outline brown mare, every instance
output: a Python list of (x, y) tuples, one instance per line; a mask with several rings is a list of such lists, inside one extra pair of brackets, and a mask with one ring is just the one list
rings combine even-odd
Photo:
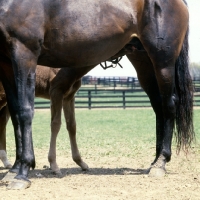
[[(67, 77), (71, 70), (67, 68), (59, 69), (51, 68), (43, 66), (38, 65), (36, 69), (35, 95), (35, 96), (51, 100), (51, 137), (48, 158), (52, 171), (57, 174), (62, 174), (57, 164), (56, 159), (56, 140), (61, 124), (61, 113), (63, 108), (65, 118), (66, 122), (66, 127), (68, 131), (70, 140), (72, 155), (73, 160), (84, 170), (88, 169), (87, 164), (83, 162), (80, 155), (76, 141), (76, 125), (74, 107), (74, 95), (81, 85), (81, 80), (77, 80), (73, 85), (69, 84)], [(6, 149), (6, 125), (9, 119), (9, 113), (7, 105), (5, 92), (2, 86), (2, 84), (0, 81), (0, 158), (6, 168), (11, 168), (12, 166), (7, 158)], [(69, 88), (68, 86), (72, 86)]]
[(194, 137), (192, 118), (193, 97), (191, 86), (191, 80), (188, 70), (188, 37), (189, 15), (185, 0), (100, 0), (95, 1), (91, 0), (64, 0), (60, 1), (44, 0), (23, 0), (13, 1), (1, 0), (0, 5), (0, 76), (6, 93), (8, 105), (15, 132), (16, 148), (16, 160), (10, 172), (17, 174), (7, 188), (12, 189), (26, 188), (30, 186), (28, 175), (30, 168), (35, 168), (35, 159), (32, 141), (32, 121), (34, 110), (35, 70), (37, 64), (51, 67), (70, 68), (70, 73), (66, 78), (70, 78), (69, 88), (86, 73), (98, 64), (122, 54), (126, 54), (136, 69), (141, 84), (148, 95), (156, 115), (156, 157), (150, 168), (150, 175), (165, 174), (165, 164), (171, 160), (171, 144), (174, 127), (176, 123), (176, 134), (178, 149), (183, 148), (187, 150)]

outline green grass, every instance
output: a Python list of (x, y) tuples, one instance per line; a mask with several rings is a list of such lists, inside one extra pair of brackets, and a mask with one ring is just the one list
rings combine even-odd
[[(149, 149), (155, 148), (155, 116), (152, 109), (129, 109), (125, 110), (121, 109), (100, 110), (86, 110), (76, 109), (77, 133), (77, 141), (82, 154), (86, 155), (89, 157), (105, 156), (122, 157), (120, 156), (132, 157), (139, 156), (140, 153), (148, 152)], [(33, 122), (33, 134), (34, 148), (48, 150), (50, 138), (50, 111), (48, 110), (36, 110)], [(64, 118), (62, 116), (62, 125), (57, 141), (57, 149), (64, 153), (71, 154), (68, 134), (65, 128)], [(15, 149), (13, 129), (10, 120), (7, 129), (7, 146), (8, 156), (15, 156)], [(200, 110), (196, 109), (194, 112), (194, 124), (197, 137), (197, 146), (199, 146), (200, 136), (200, 125), (199, 121), (200, 117)], [(173, 142), (173, 148), (175, 148), (175, 144)]]

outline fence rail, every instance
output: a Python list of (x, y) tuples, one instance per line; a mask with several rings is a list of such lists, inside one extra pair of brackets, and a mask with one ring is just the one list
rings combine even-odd
[[(82, 78), (82, 86), (76, 94), (75, 99), (75, 108), (86, 108), (90, 109), (97, 108), (118, 108), (139, 107), (151, 107), (151, 105), (148, 97), (141, 87), (137, 79), (138, 78), (129, 77), (125, 78), (121, 77), (106, 78), (106, 77), (100, 78), (87, 76)], [(195, 92), (194, 95), (194, 106), (200, 106), (200, 80), (194, 80), (193, 83)], [(39, 98), (35, 98), (35, 109), (44, 108), (50, 108), (50, 101)]]
[[(151, 107), (151, 105), (149, 99), (145, 93), (141, 90), (99, 90), (101, 91), (93, 90), (80, 90), (78, 94), (76, 94), (75, 99), (75, 107), (78, 108), (86, 108), (90, 109), (99, 108), (124, 108), (122, 109), (133, 107)], [(35, 103), (35, 108), (38, 109), (45, 108), (49, 108), (50, 106), (50, 101), (41, 99), (40, 98), (36, 98)], [(200, 106), (200, 94), (196, 93), (195, 92), (194, 99), (194, 106)]]

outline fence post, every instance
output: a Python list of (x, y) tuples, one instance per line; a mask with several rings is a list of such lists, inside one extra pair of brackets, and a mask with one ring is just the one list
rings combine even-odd
[(125, 95), (125, 91), (122, 91), (123, 95), (123, 108), (125, 109), (126, 108)]
[(115, 92), (116, 84), (116, 80), (114, 78), (114, 94)]
[(88, 91), (88, 108), (91, 109), (91, 91)]
[(97, 84), (95, 84), (95, 94), (97, 94)]

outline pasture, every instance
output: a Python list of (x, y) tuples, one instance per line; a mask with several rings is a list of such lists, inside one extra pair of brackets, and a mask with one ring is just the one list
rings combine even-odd
[[(68, 134), (65, 128), (64, 117), (62, 121), (62, 126), (57, 141), (57, 160), (63, 174), (62, 177), (55, 176), (48, 168), (49, 164), (47, 159), (50, 137), (50, 110), (35, 110), (35, 115), (33, 123), (33, 138), (36, 160), (36, 169), (30, 171), (29, 177), (33, 184), (29, 189), (20, 191), (6, 190), (5, 184), (1, 183), (0, 187), (1, 199), (78, 199), (88, 200), (101, 199), (137, 199), (141, 200), (146, 199), (199, 199), (200, 189), (200, 109), (194, 109), (194, 122), (196, 134), (196, 141), (186, 158), (183, 152), (176, 156), (176, 145), (173, 141), (172, 150), (173, 154), (171, 162), (166, 165), (167, 173), (163, 179), (148, 177), (145, 171), (153, 160), (155, 156), (155, 117), (151, 108), (145, 109), (139, 108), (137, 109), (108, 109), (88, 110), (76, 109), (77, 131), (77, 141), (83, 160), (89, 165), (90, 170), (86, 172), (82, 172), (80, 168), (72, 161)], [(13, 130), (10, 121), (7, 130), (7, 152), (9, 158), (13, 164), (15, 156), (15, 146)], [(1, 167), (0, 179), (2, 179), (7, 171)], [(0, 166), (3, 166), (1, 162)]]

